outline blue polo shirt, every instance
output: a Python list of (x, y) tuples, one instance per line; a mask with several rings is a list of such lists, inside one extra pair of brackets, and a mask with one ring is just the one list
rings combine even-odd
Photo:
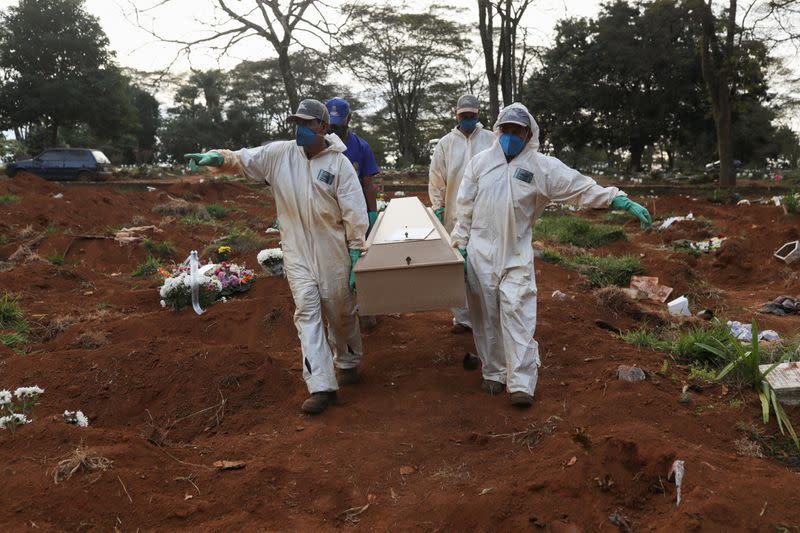
[(360, 138), (351, 131), (348, 131), (346, 145), (346, 149), (343, 154), (349, 159), (357, 173), (359, 180), (363, 187), (363, 178), (372, 176), (378, 174), (379, 170), (372, 151), (368, 143), (364, 140)]

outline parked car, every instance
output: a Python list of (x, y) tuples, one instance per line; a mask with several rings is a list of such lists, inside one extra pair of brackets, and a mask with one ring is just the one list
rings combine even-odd
[[(720, 160), (716, 161), (705, 165), (705, 170), (708, 171), (718, 170), (720, 167)], [(742, 162), (736, 158), (733, 162), (734, 169), (738, 169), (742, 166)]]
[(18, 171), (24, 170), (33, 173), (50, 180), (75, 180), (86, 181), (102, 179), (106, 179), (111, 176), (110, 161), (101, 151), (97, 150), (78, 148), (61, 148), (46, 150), (33, 159), (13, 162), (6, 165), (6, 174), (12, 178)]

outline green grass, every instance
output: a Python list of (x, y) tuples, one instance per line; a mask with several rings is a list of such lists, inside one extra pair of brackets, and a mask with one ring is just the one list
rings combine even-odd
[(143, 248), (152, 256), (156, 256), (162, 258), (169, 258), (174, 256), (176, 252), (174, 245), (168, 240), (161, 243), (157, 243), (150, 239), (145, 239), (142, 243)]
[(56, 266), (63, 266), (65, 261), (64, 255), (58, 252), (53, 252), (47, 259), (50, 263)]
[[(641, 348), (646, 348), (655, 351), (670, 352), (672, 344), (668, 341), (661, 338), (653, 331), (645, 328), (639, 328), (639, 329), (627, 331), (622, 335), (622, 339), (629, 344)], [(663, 371), (666, 373), (666, 369)]]
[(237, 226), (231, 229), (228, 234), (215, 240), (204, 250), (203, 255), (208, 256), (216, 253), (220, 246), (229, 246), (237, 252), (248, 252), (257, 251), (269, 247), (271, 240), (254, 232), (249, 228), (242, 228)]
[(225, 207), (215, 204), (207, 204), (205, 207), (208, 212), (214, 219), (221, 220), (226, 218), (228, 214), (237, 210), (236, 208), (229, 207)]
[(604, 287), (614, 285), (626, 288), (630, 283), (631, 277), (635, 275), (645, 274), (645, 270), (638, 258), (631, 256), (616, 256), (598, 257), (587, 254), (583, 254), (572, 257), (567, 257), (551, 250), (543, 250), (542, 259), (547, 262), (554, 263), (579, 272), (585, 276), (593, 287)]
[(220, 225), (219, 221), (213, 218), (206, 218), (202, 216), (195, 214), (189, 214), (181, 217), (180, 222), (188, 226), (193, 227), (201, 225), (208, 225), (212, 226), (219, 227)]
[(618, 225), (624, 224), (635, 219), (630, 215), (623, 211), (608, 211), (601, 216), (600, 219), (603, 223), (607, 224)]
[(9, 242), (7, 237), (4, 235), (0, 234), (0, 245), (4, 245), (8, 243)]
[(676, 359), (697, 369), (719, 369), (726, 361), (720, 361), (716, 354), (700, 345), (705, 344), (712, 344), (718, 341), (727, 341), (728, 337), (727, 326), (721, 322), (713, 321), (706, 327), (695, 327), (673, 334), (661, 334), (648, 328), (641, 328), (626, 332), (622, 335), (622, 339), (631, 345), (673, 355)]
[(0, 205), (8, 205), (20, 203), (21, 197), (11, 193), (7, 193), (0, 196)]
[(0, 335), (0, 342), (12, 349), (17, 349), (26, 344), (27, 344), (30, 333), (30, 327), (16, 298), (7, 293), (3, 293), (0, 297), (0, 330), (4, 330)]
[(533, 227), (533, 236), (535, 240), (541, 240), (573, 245), (583, 248), (597, 248), (618, 241), (626, 239), (626, 234), (621, 227), (592, 223), (579, 217), (564, 215), (548, 215), (541, 218)]
[(59, 230), (56, 226), (51, 225), (47, 227), (45, 231), (46, 235), (51, 236), (57, 234)]
[(147, 260), (136, 268), (132, 274), (133, 277), (148, 277), (156, 274), (161, 266), (159, 262), (156, 258), (152, 256), (148, 256)]
[(781, 203), (785, 208), (788, 214), (797, 214), (800, 210), (800, 193), (793, 192), (782, 197)]

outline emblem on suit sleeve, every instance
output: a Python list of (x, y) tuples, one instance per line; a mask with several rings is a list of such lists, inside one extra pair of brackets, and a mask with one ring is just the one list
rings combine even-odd
[(533, 173), (527, 170), (521, 168), (517, 168), (513, 176), (516, 179), (522, 181), (526, 183), (531, 183), (532, 179), (533, 179), (534, 175)]
[(325, 170), (320, 170), (317, 177), (318, 180), (330, 186), (334, 180), (335, 176), (334, 174)]

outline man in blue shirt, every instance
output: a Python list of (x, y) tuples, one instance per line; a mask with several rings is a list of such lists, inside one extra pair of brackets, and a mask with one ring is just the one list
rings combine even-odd
[(332, 98), (325, 103), (330, 116), (330, 132), (337, 134), (347, 147), (344, 154), (351, 162), (358, 176), (366, 201), (368, 213), (370, 231), (377, 218), (377, 205), (376, 192), (372, 177), (378, 174), (379, 170), (371, 149), (368, 143), (349, 130), (349, 126), (352, 116), (348, 102), (341, 98)]

